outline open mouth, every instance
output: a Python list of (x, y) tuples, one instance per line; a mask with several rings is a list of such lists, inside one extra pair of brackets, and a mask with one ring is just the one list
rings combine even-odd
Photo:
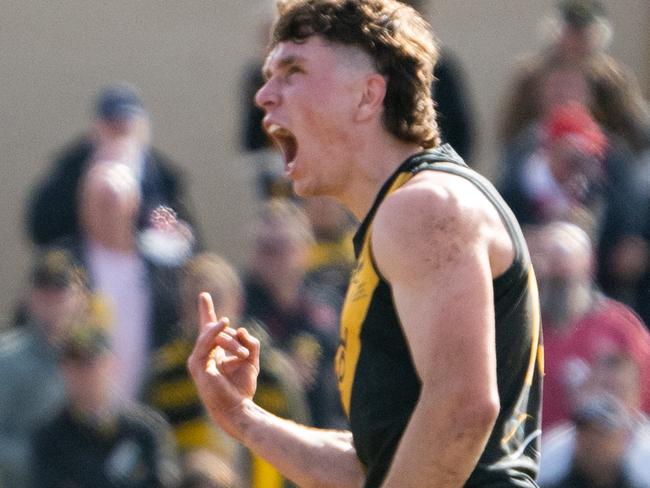
[(267, 129), (269, 134), (276, 145), (282, 152), (287, 166), (291, 164), (296, 157), (297, 151), (297, 142), (295, 136), (287, 129), (276, 124), (270, 124)]

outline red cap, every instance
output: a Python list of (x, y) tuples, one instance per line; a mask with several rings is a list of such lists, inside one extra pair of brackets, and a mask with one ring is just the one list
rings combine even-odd
[(545, 134), (549, 143), (553, 143), (570, 136), (581, 148), (586, 153), (599, 158), (603, 157), (607, 146), (607, 138), (596, 121), (591, 116), (587, 109), (581, 104), (577, 102), (571, 102), (564, 105), (560, 105), (555, 108), (548, 117), (544, 125)]

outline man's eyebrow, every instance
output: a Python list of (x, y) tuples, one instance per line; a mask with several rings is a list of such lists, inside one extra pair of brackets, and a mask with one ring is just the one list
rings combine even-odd
[(290, 54), (276, 61), (272, 61), (271, 63), (266, 63), (264, 67), (262, 73), (265, 80), (269, 79), (271, 75), (271, 71), (270, 64), (273, 64), (276, 70), (285, 70), (288, 66), (302, 62), (306, 58), (294, 54)]

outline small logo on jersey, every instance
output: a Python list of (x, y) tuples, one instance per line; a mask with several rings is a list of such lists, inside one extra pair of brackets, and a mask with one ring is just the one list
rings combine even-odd
[(345, 357), (347, 338), (347, 328), (343, 328), (342, 334), (335, 358), (335, 369), (338, 381), (340, 383), (342, 382), (344, 377), (345, 371)]
[(356, 265), (350, 280), (348, 295), (351, 301), (355, 302), (361, 300), (366, 299), (368, 295), (366, 288), (365, 283), (362, 277), (365, 265), (365, 261), (361, 258)]

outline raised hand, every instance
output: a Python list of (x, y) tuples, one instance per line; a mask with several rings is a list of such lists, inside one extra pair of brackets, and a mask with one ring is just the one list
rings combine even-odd
[(259, 366), (259, 341), (242, 328), (235, 330), (231, 328), (228, 318), (217, 319), (210, 293), (200, 293), (199, 298), (199, 322), (200, 332), (193, 351), (188, 360), (188, 368), (204, 404), (215, 421), (228, 431), (233, 418), (246, 399), (252, 399), (256, 389)]

